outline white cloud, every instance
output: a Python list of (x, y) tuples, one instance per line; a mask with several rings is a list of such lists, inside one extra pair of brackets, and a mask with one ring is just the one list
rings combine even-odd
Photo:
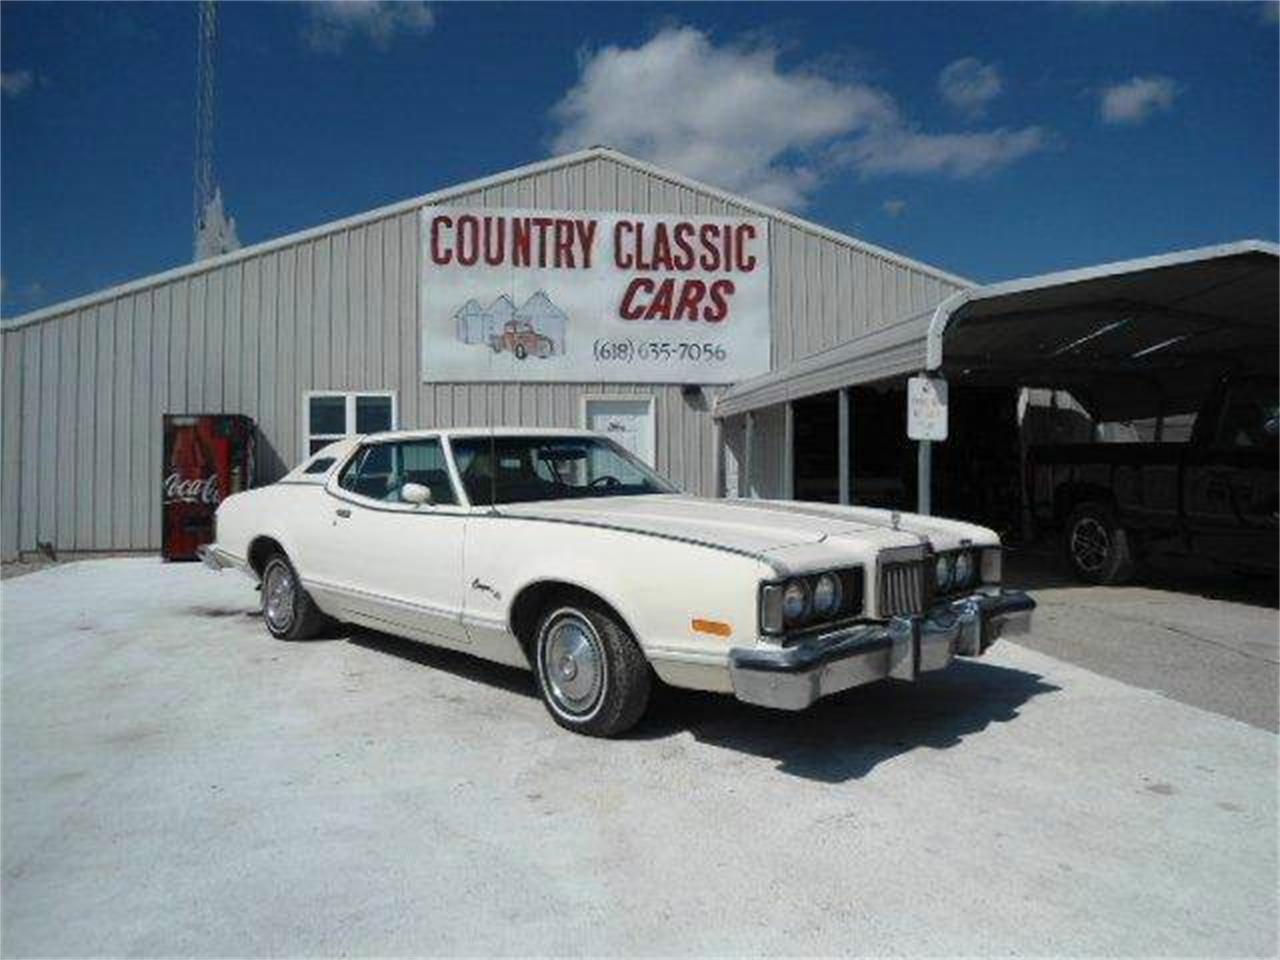
[(714, 46), (705, 34), (693, 28), (664, 29), (638, 48), (608, 46), (585, 57), (578, 82), (552, 110), (561, 128), (553, 143), (558, 151), (605, 143), (692, 176), (779, 206), (798, 206), (821, 178), (813, 166), (813, 152), (822, 145), (891, 116), (894, 107), (882, 94), (863, 86), (838, 84), (816, 75), (778, 70), (776, 49), (768, 47)]
[(35, 78), (31, 70), (21, 69), (20, 70), (0, 72), (0, 93), (9, 97), (18, 97), (25, 93), (33, 86)]
[[(1030, 138), (1018, 131), (934, 137), (933, 152), (940, 162), (896, 165), (884, 146), (891, 141), (912, 143), (931, 136), (908, 130), (891, 95), (863, 83), (837, 81), (815, 73), (780, 68), (776, 46), (713, 43), (703, 31), (684, 27), (664, 29), (638, 47), (607, 46), (583, 56), (578, 81), (551, 110), (558, 129), (551, 143), (557, 153), (602, 143), (775, 206), (797, 208), (838, 169), (848, 166), (866, 175), (895, 172), (941, 172), (963, 177), (979, 173), (984, 152), (997, 167), (1031, 151), (1031, 141), (1044, 136), (1039, 130)], [(970, 137), (998, 138), (995, 150), (984, 140), (971, 144)], [(1013, 138), (1022, 148), (1011, 150), (1005, 141)]]
[(1047, 129), (1038, 126), (1012, 130), (1002, 128), (992, 131), (957, 134), (931, 134), (901, 127), (876, 132), (849, 146), (855, 165), (865, 174), (921, 174), (936, 173), (965, 178), (986, 174), (1053, 146), (1056, 138)]
[(899, 199), (887, 199), (882, 203), (882, 208), (887, 215), (892, 219), (896, 219), (904, 213), (907, 207), (906, 201)]
[(1002, 93), (1003, 81), (996, 67), (972, 57), (965, 57), (949, 64), (939, 73), (938, 88), (942, 96), (953, 106), (969, 117), (979, 117), (984, 113), (989, 102)]
[(351, 39), (358, 37), (366, 39), (379, 49), (386, 49), (397, 34), (425, 34), (433, 28), (435, 20), (431, 7), (421, 0), (322, 0), (308, 4), (307, 20), (302, 31), (302, 37), (312, 50), (322, 53), (339, 53)]
[(1163, 76), (1134, 77), (1127, 81), (1104, 88), (1101, 92), (1100, 110), (1103, 121), (1112, 124), (1135, 124), (1143, 122), (1154, 110), (1167, 111), (1171, 109), (1175, 98), (1179, 92), (1178, 86), (1171, 78)]

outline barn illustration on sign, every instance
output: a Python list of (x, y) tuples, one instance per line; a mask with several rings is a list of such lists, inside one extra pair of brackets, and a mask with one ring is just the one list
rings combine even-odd
[(530, 296), (518, 309), (507, 295), (500, 295), (486, 308), (472, 297), (454, 314), (457, 339), (464, 344), (488, 346), (494, 353), (509, 352), (522, 361), (530, 356), (542, 359), (564, 354), (567, 315), (541, 289)]

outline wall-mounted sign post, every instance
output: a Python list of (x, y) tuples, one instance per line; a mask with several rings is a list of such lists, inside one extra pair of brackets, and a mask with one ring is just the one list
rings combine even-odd
[(945, 441), (948, 435), (948, 385), (946, 380), (939, 377), (917, 376), (908, 379), (907, 402), (907, 432), (910, 439), (921, 441)]
[(919, 441), (917, 480), (917, 511), (922, 514), (931, 514), (932, 442), (947, 440), (948, 433), (948, 385), (946, 380), (939, 377), (917, 376), (909, 379), (907, 393), (907, 428), (908, 438)]

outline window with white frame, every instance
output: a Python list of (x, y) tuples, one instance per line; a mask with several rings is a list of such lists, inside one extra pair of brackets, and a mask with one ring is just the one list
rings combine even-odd
[(328, 444), (348, 436), (366, 434), (395, 429), (397, 422), (395, 395), (392, 391), (315, 391), (304, 394), (303, 415), (303, 457), (309, 457)]

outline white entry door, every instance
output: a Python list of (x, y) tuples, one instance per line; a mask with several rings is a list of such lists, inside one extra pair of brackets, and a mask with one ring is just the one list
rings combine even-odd
[(655, 464), (655, 435), (653, 398), (586, 397), (584, 401), (584, 423), (586, 428), (606, 435), (650, 466)]

